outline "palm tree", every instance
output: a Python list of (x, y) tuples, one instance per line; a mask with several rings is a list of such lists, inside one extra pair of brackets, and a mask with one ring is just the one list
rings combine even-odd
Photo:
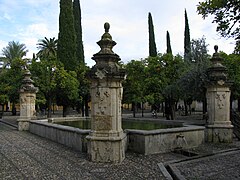
[(37, 54), (38, 57), (43, 58), (43, 57), (47, 58), (52, 57), (56, 57), (57, 53), (57, 39), (55, 39), (55, 37), (49, 39), (45, 37), (44, 39), (39, 40), (38, 46), (39, 52)]
[(2, 55), (5, 56), (0, 59), (3, 61), (3, 67), (10, 66), (11, 66), (13, 60), (17, 58), (20, 59), (21, 59), (25, 56), (28, 51), (27, 49), (26, 51), (26, 46), (27, 45), (23, 44), (18, 43), (20, 42), (10, 41), (6, 47), (2, 49)]

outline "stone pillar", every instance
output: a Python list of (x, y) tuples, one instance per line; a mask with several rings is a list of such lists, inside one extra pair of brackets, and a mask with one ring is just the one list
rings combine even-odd
[(233, 127), (230, 120), (230, 88), (231, 84), (227, 77), (227, 72), (226, 67), (222, 65), (222, 59), (219, 55), (217, 46), (215, 46), (215, 52), (211, 60), (213, 65), (208, 69), (208, 73), (207, 94), (206, 92), (207, 100), (208, 120), (206, 124), (207, 133), (206, 138), (206, 142), (224, 142), (228, 143), (232, 142), (233, 131)]
[(108, 23), (104, 23), (105, 32), (102, 36), (101, 40), (97, 44), (102, 48), (98, 53), (94, 54), (92, 59), (96, 61), (96, 63), (92, 68), (89, 74), (89, 78), (91, 81), (91, 113), (92, 117), (91, 124), (91, 132), (87, 139), (89, 140), (88, 145), (88, 153), (92, 161), (97, 162), (105, 162), (118, 163), (122, 162), (125, 157), (125, 149), (126, 135), (122, 129), (121, 106), (122, 92), (123, 94), (122, 82), (125, 77), (125, 70), (121, 69), (117, 62), (120, 60), (119, 56), (112, 51), (113, 46), (117, 43), (113, 41), (109, 31), (110, 26)]
[(37, 89), (33, 84), (33, 80), (30, 79), (31, 74), (29, 70), (26, 70), (23, 81), (22, 80), (22, 85), (19, 92), (20, 94), (20, 117), (18, 120), (18, 130), (20, 131), (29, 130), (29, 121), (35, 117), (36, 115), (35, 106), (35, 102)]

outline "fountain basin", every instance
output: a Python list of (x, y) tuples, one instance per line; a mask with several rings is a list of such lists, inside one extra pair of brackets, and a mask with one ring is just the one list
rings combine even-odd
[[(177, 127), (164, 129), (143, 130), (135, 129), (125, 129), (124, 132), (128, 135), (124, 143), (125, 150), (129, 150), (130, 151), (147, 155), (152, 154), (169, 152), (179, 148), (188, 149), (193, 148), (198, 146), (204, 142), (204, 133), (205, 127), (201, 126), (185, 125), (183, 127)], [(66, 126), (58, 124), (54, 124), (53, 122), (71, 121), (87, 120), (85, 118), (77, 117), (69, 117), (67, 118), (52, 118), (48, 120), (38, 120), (30, 121), (30, 132), (32, 133), (51, 140), (67, 146), (76, 150), (83, 152), (87, 152), (87, 142), (86, 136), (88, 136), (91, 130), (89, 129), (81, 129), (73, 127)], [(174, 121), (162, 121), (163, 124), (174, 124)], [(176, 122), (178, 126), (179, 126), (179, 122)]]
[(160, 153), (164, 153), (168, 152), (173, 151), (176, 149), (190, 149), (196, 147), (197, 147), (201, 144), (204, 143), (204, 133), (205, 127), (202, 126), (186, 125), (184, 127), (164, 129), (153, 130), (149, 131), (141, 130), (126, 130), (126, 132), (128, 136), (128, 150), (138, 153), (144, 154), (146, 155)]

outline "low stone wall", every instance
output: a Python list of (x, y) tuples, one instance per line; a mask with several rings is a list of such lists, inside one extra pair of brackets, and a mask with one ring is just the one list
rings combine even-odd
[(87, 143), (86, 136), (89, 135), (90, 130), (84, 130), (76, 128), (49, 123), (48, 122), (47, 118), (46, 120), (38, 120), (30, 121), (30, 126), (29, 131), (32, 133), (51, 140), (58, 143), (62, 144), (79, 151), (82, 152), (87, 152)]
[(144, 154), (146, 155), (158, 153), (163, 153), (172, 151), (175, 149), (179, 148), (188, 149), (196, 147), (203, 143), (204, 143), (204, 133), (205, 127), (188, 125), (190, 126), (186, 126), (178, 128), (163, 129), (147, 131), (143, 130), (126, 130), (128, 135), (128, 150), (138, 153)]
[[(178, 148), (188, 149), (196, 147), (203, 143), (204, 143), (204, 133), (205, 127), (189, 125), (185, 125), (184, 127), (164, 129), (150, 130), (125, 130), (126, 135), (127, 133), (127, 138), (124, 139), (124, 147), (125, 151), (128, 150), (146, 155), (158, 153), (163, 153), (172, 151)], [(77, 128), (71, 127), (50, 123), (49, 122), (53, 122), (80, 120), (84, 120), (84, 118), (78, 117), (75, 118), (71, 117), (68, 118), (55, 118), (48, 120), (36, 120), (30, 121), (30, 132), (32, 133), (59, 143), (67, 146), (76, 150), (83, 152), (87, 152), (87, 141), (86, 136), (88, 136), (91, 130), (85, 130)]]
[(53, 123), (58, 122), (73, 121), (89, 120), (92, 118), (88, 117), (77, 117), (73, 116), (75, 117), (68, 116), (66, 117), (60, 117), (48, 118), (48, 122)]

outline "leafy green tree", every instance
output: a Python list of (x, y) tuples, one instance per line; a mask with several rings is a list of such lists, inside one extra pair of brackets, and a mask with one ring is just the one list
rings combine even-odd
[(190, 31), (189, 26), (187, 12), (185, 8), (185, 24), (184, 39), (184, 60), (188, 62), (191, 62), (191, 48)]
[(157, 50), (155, 41), (154, 28), (152, 17), (151, 13), (149, 11), (148, 15), (148, 19), (149, 35), (149, 56), (152, 57), (156, 57), (157, 55)]
[(206, 0), (203, 2), (199, 2), (197, 9), (198, 13), (201, 14), (204, 19), (209, 15), (213, 15), (214, 17), (213, 23), (217, 23), (217, 27), (216, 31), (220, 33), (222, 37), (233, 37), (239, 40), (240, 38), (240, 25), (239, 27), (240, 19), (240, 5), (239, 0), (228, 0), (230, 1), (224, 0)]
[(26, 61), (22, 59), (18, 58), (14, 58), (11, 62), (11, 68), (3, 69), (3, 71), (1, 73), (1, 85), (4, 90), (3, 91), (4, 94), (1, 94), (12, 103), (12, 111), (13, 115), (16, 115), (15, 106), (15, 104), (19, 102), (19, 90), (21, 86), (24, 72), (24, 67), (26, 67)]
[(128, 103), (132, 103), (133, 112), (133, 116), (135, 117), (136, 105), (139, 103), (144, 103), (145, 101), (145, 88), (144, 83), (146, 79), (145, 72), (145, 68), (144, 61), (139, 61), (133, 60), (128, 63), (127, 63), (125, 67), (128, 75), (127, 78), (123, 84), (124, 90), (123, 98), (123, 102)]
[(169, 119), (175, 119), (175, 110), (176, 104), (180, 97), (179, 88), (177, 84), (177, 80), (181, 77), (185, 70), (184, 62), (181, 56), (179, 55), (174, 56), (170, 54), (165, 54), (161, 56), (161, 61), (163, 65), (161, 74), (162, 72), (163, 81), (162, 79), (163, 87), (164, 87), (162, 91), (163, 96), (165, 100), (165, 110), (166, 118)]
[(191, 51), (192, 56), (192, 60), (196, 65), (196, 63), (198, 64), (205, 63), (209, 64), (209, 60), (210, 56), (208, 53), (208, 44), (206, 42), (206, 38), (203, 36), (202, 38), (196, 39), (192, 39), (191, 43), (191, 47), (192, 53)]
[(146, 67), (146, 77), (147, 77), (145, 81), (146, 90), (146, 96), (149, 103), (152, 104), (153, 108), (159, 109), (160, 103), (165, 102), (165, 110), (166, 118), (169, 119), (174, 119), (175, 117), (175, 103), (179, 98), (178, 87), (177, 89), (176, 82), (177, 80), (181, 75), (183, 71), (183, 60), (181, 56), (177, 55), (178, 56), (174, 56), (171, 54), (159, 54), (158, 56), (153, 58), (151, 57), (147, 58), (146, 61), (147, 66)]
[(227, 67), (229, 78), (232, 82), (233, 84), (231, 86), (231, 100), (238, 100), (238, 111), (240, 111), (240, 58), (238, 54), (232, 54), (228, 55), (222, 52), (221, 55), (221, 56), (224, 60), (224, 65)]
[(162, 76), (163, 68), (164, 66), (162, 61), (161, 60), (161, 54), (157, 55), (159, 56), (153, 57), (149, 57), (145, 60), (146, 62), (146, 77), (145, 84), (144, 84), (146, 87), (146, 96), (147, 100), (152, 106), (154, 110), (159, 110), (159, 107), (160, 103), (164, 101), (162, 92), (164, 87), (164, 84), (163, 84), (165, 76)]
[(8, 94), (9, 86), (6, 81), (6, 79), (7, 73), (6, 75), (7, 70), (6, 69), (2, 69), (4, 70), (0, 71), (0, 104), (2, 107), (2, 113), (3, 115), (4, 107), (4, 106), (9, 100)]
[(87, 76), (88, 72), (89, 72), (90, 68), (81, 64), (77, 67), (77, 69), (76, 70), (78, 82), (79, 82), (79, 97), (80, 97), (77, 102), (77, 109), (79, 113), (81, 108), (82, 116), (89, 116), (88, 105), (89, 100), (90, 102), (90, 93), (89, 91), (90, 87), (90, 83), (86, 76)]
[(18, 102), (19, 98), (19, 93), (18, 93), (23, 77), (23, 71), (24, 67), (26, 67), (28, 59), (23, 59), (27, 52), (25, 44), (20, 44), (19, 42), (11, 41), (10, 43), (9, 41), (8, 46), (7, 46), (2, 49), (2, 53), (4, 57), (0, 59), (3, 61), (3, 68), (1, 74), (1, 87), (3, 95), (1, 93), (2, 99), (7, 99), (12, 102), (12, 112), (14, 116), (16, 113), (15, 108), (15, 104)]
[(204, 38), (197, 39), (193, 39), (191, 43), (192, 55), (193, 60), (191, 64), (187, 63), (186, 66), (188, 67), (187, 71), (178, 81), (178, 85), (180, 89), (181, 94), (185, 104), (185, 115), (188, 115), (188, 106), (195, 100), (204, 102), (203, 103), (203, 113), (207, 112), (206, 111), (206, 92), (205, 83), (207, 80), (207, 70), (210, 65), (210, 55), (208, 55), (208, 48), (207, 50), (208, 45), (205, 38), (203, 37)]
[(56, 59), (57, 58), (50, 55), (50, 57), (47, 57), (40, 59), (40, 61), (33, 60), (30, 66), (30, 70), (32, 74), (32, 79), (34, 80), (35, 84), (39, 89), (39, 91), (37, 95), (37, 100), (38, 104), (41, 108), (42, 110), (42, 107), (47, 107), (48, 112), (47, 113), (47, 117), (51, 117), (52, 107), (52, 103), (53, 101), (56, 97), (56, 88), (57, 84), (56, 79), (56, 75), (55, 70), (61, 66), (57, 63)]
[(25, 44), (20, 44), (19, 42), (11, 41), (10, 41), (7, 46), (2, 49), (2, 53), (4, 58), (2, 58), (3, 62), (4, 62), (3, 67), (10, 66), (11, 66), (13, 60), (16, 59), (21, 59), (25, 56), (28, 51), (27, 49), (26, 51), (26, 47)]
[(77, 62), (80, 64), (77, 69), (78, 78), (80, 85), (80, 89), (81, 103), (77, 105), (78, 107), (81, 106), (82, 112), (82, 116), (87, 115), (85, 116), (89, 116), (88, 108), (88, 104), (90, 95), (89, 90), (89, 83), (85, 76), (86, 72), (87, 70), (88, 72), (88, 67), (85, 66), (83, 41), (82, 38), (82, 33), (81, 16), (81, 12), (80, 1), (78, 0), (74, 0), (73, 5), (74, 22), (76, 34), (76, 44), (77, 42), (76, 48), (76, 52)]
[(57, 39), (55, 39), (55, 37), (49, 39), (45, 37), (44, 39), (39, 40), (39, 44), (38, 42), (37, 47), (39, 50), (37, 54), (37, 56), (41, 58), (41, 59), (44, 58), (56, 57), (57, 55)]
[(74, 20), (74, 24), (76, 35), (76, 57), (78, 62), (84, 64), (85, 60), (84, 62), (84, 52), (82, 36), (82, 31), (81, 18), (81, 14), (80, 1), (78, 0), (74, 0), (73, 3), (73, 10)]
[(76, 35), (74, 25), (73, 9), (72, 0), (60, 0), (60, 6), (59, 25), (58, 43), (57, 46), (58, 51), (57, 54), (57, 59), (64, 64), (65, 69), (68, 70), (73, 70), (77, 67), (76, 50)]
[(168, 31), (167, 32), (167, 37), (166, 35), (167, 43), (167, 53), (173, 54), (172, 53), (172, 51), (170, 39), (170, 35)]
[(63, 106), (63, 116), (65, 117), (68, 113), (69, 108), (70, 106), (74, 106), (79, 97), (79, 83), (77, 79), (77, 75), (76, 72), (72, 71), (66, 71), (63, 67), (61, 68), (57, 68), (55, 72), (56, 74), (56, 81), (57, 85), (56, 92), (57, 100), (57, 104)]

